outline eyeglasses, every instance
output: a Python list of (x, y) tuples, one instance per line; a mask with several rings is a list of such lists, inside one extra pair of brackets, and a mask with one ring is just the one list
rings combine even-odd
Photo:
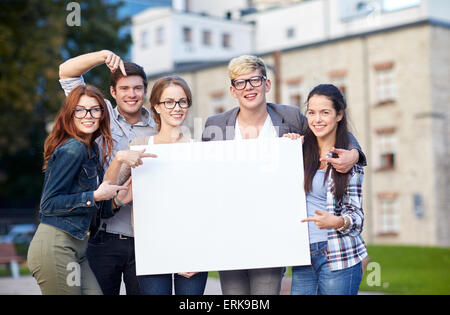
[(160, 104), (164, 104), (164, 106), (165, 108), (170, 110), (175, 108), (177, 104), (183, 109), (187, 109), (191, 105), (189, 101), (186, 99), (180, 99), (179, 101), (171, 100), (164, 101), (157, 103)]
[(91, 117), (95, 119), (101, 118), (103, 112), (103, 108), (99, 107), (94, 107), (89, 109), (83, 108), (75, 108), (74, 111), (74, 116), (79, 119), (82, 119), (86, 117), (89, 112), (91, 116)]
[(248, 82), (253, 87), (258, 87), (262, 85), (263, 81), (267, 79), (266, 76), (256, 76), (249, 79), (244, 80), (244, 79), (235, 80), (231, 80), (231, 83), (234, 88), (238, 90), (242, 90), (246, 88)]

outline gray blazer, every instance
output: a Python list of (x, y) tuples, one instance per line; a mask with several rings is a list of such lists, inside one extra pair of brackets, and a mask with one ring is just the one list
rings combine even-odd
[[(308, 125), (306, 117), (302, 115), (298, 107), (267, 103), (267, 109), (272, 121), (273, 125), (277, 129), (279, 137), (280, 137), (287, 133), (293, 133), (304, 134)], [(235, 137), (235, 132), (234, 130), (238, 113), (239, 113), (239, 106), (226, 112), (209, 117), (206, 122), (202, 137), (202, 141), (233, 140)]]
[[(308, 127), (307, 119), (300, 111), (298, 107), (268, 103), (267, 104), (267, 109), (273, 124), (277, 131), (279, 137), (280, 137), (287, 133), (291, 133), (304, 134)], [(202, 141), (209, 141), (232, 140), (235, 138), (235, 127), (237, 116), (239, 112), (239, 107), (235, 107), (229, 111), (212, 116), (208, 118), (205, 124), (205, 128), (202, 134)], [(361, 155), (358, 164), (366, 167), (366, 158), (360, 147), (358, 142), (352, 134), (349, 134), (350, 140), (349, 149), (357, 149)]]

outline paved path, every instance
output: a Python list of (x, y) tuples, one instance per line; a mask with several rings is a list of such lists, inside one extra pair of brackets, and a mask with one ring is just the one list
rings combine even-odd
[[(16, 279), (9, 277), (0, 277), (0, 295), (41, 295), (40, 290), (35, 280), (32, 276), (21, 276), (20, 278)], [(222, 294), (219, 280), (215, 278), (209, 277), (207, 283), (205, 290), (205, 295), (220, 295)], [(281, 293), (283, 295), (289, 295), (290, 291), (291, 282), (291, 278), (285, 277), (283, 279)], [(125, 294), (125, 289), (122, 282), (121, 294)], [(376, 293), (360, 292), (359, 294), (363, 295), (368, 294), (378, 294)]]
[[(16, 279), (9, 277), (0, 277), (0, 295), (41, 295), (40, 289), (35, 280), (32, 276), (21, 276), (20, 278)], [(221, 292), (219, 280), (214, 278), (209, 278), (205, 290), (205, 295), (218, 295), (222, 294)], [(122, 282), (121, 294), (125, 294), (125, 288)]]

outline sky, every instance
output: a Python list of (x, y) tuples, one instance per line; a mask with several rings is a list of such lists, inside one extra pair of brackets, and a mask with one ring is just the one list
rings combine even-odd
[[(120, 11), (120, 15), (127, 16), (131, 16), (140, 12), (141, 11), (151, 7), (160, 6), (170, 6), (172, 1), (170, 0), (122, 0), (125, 4), (123, 7)], [(113, 2), (118, 1), (116, 0), (109, 0)]]

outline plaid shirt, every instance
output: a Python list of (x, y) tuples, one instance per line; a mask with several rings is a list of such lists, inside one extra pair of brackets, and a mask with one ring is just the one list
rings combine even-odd
[(366, 247), (361, 235), (363, 227), (364, 215), (362, 205), (362, 185), (364, 174), (363, 168), (359, 164), (355, 164), (351, 170), (349, 179), (345, 193), (342, 199), (338, 201), (335, 200), (332, 190), (334, 183), (330, 175), (328, 179), (327, 196), (327, 211), (337, 216), (347, 216), (350, 220), (350, 226), (342, 233), (331, 228), (328, 233), (328, 263), (332, 271), (339, 270), (351, 267), (362, 261), (367, 255)]

